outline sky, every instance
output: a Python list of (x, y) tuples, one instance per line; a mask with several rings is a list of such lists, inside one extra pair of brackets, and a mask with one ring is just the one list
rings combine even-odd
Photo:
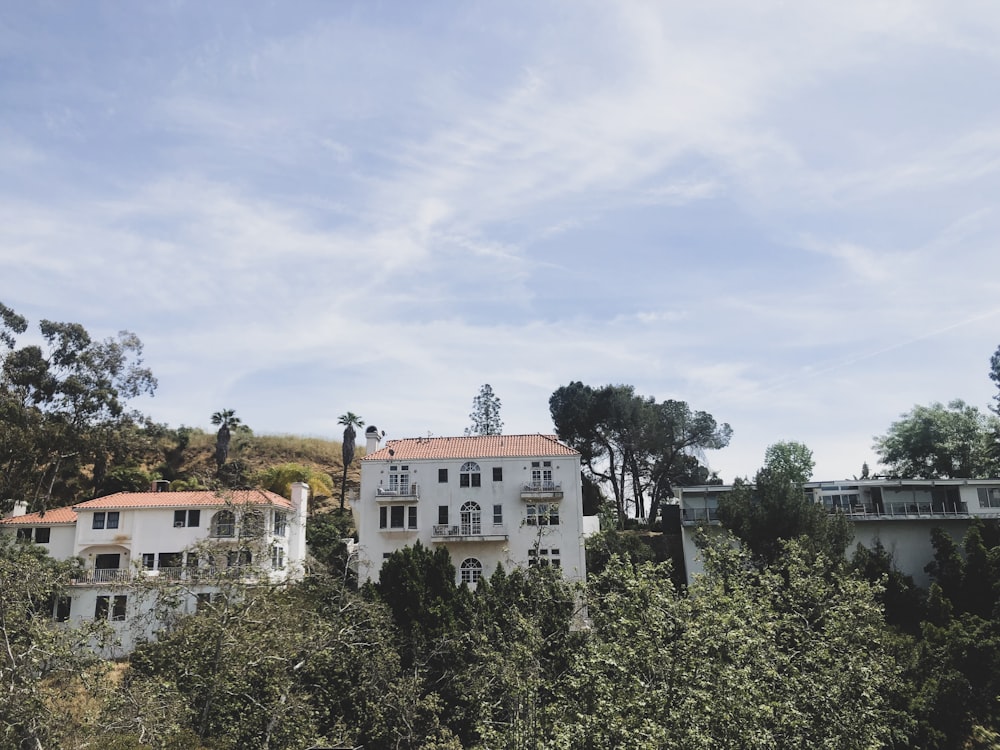
[(138, 335), (160, 387), (134, 405), (160, 422), (211, 429), (210, 414), (229, 407), (257, 433), (339, 437), (338, 416), (351, 410), (392, 438), (461, 435), (481, 384), (492, 384), (507, 433), (552, 432), (547, 400), (562, 384), (630, 384), (642, 395), (683, 401), (733, 426), (731, 445), (704, 457), (725, 481), (754, 474), (768, 444), (796, 439), (814, 450), (815, 479), (845, 479), (878, 462), (872, 440), (916, 404), (962, 399), (985, 410), (997, 391), (987, 374), (1000, 334), (1000, 3), (857, 0), (826, 2), (511, 0), (501, 3), (427, 0), (74, 2), (0, 0), (0, 301), (27, 318), (79, 322), (98, 339), (126, 329)]

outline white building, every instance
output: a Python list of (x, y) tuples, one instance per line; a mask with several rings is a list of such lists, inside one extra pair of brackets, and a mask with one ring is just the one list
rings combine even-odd
[(585, 580), (580, 463), (580, 453), (558, 441), (554, 435), (511, 435), (390, 440), (380, 449), (378, 429), (367, 428), (367, 453), (362, 459), (360, 496), (353, 509), (359, 540), (359, 581), (377, 580), (383, 560), (395, 551), (418, 542), (427, 547), (446, 546), (457, 571), (458, 582), (474, 584), (483, 576), (490, 576), (499, 564), (506, 570), (535, 565), (558, 566), (567, 580)]
[[(806, 496), (831, 511), (840, 510), (852, 521), (854, 537), (847, 554), (859, 543), (871, 549), (879, 542), (892, 555), (895, 566), (923, 587), (931, 582), (924, 568), (933, 558), (934, 550), (931, 544), (931, 528), (940, 527), (960, 543), (974, 517), (1000, 519), (1000, 479), (978, 480), (951, 479), (933, 480), (868, 479), (833, 482), (810, 482), (804, 485)], [(694, 538), (697, 526), (718, 524), (717, 511), (719, 498), (733, 487), (720, 485), (678, 489), (684, 556), (688, 580), (702, 570)]]
[(222, 582), (278, 582), (301, 577), (305, 558), (305, 527), (309, 486), (299, 483), (292, 486), (292, 501), (271, 492), (261, 490), (160, 492), (123, 492), (43, 513), (25, 513), (25, 503), (16, 503), (13, 515), (0, 521), (0, 532), (44, 546), (52, 557), (63, 560), (78, 558), (83, 568), (69, 586), (69, 595), (55, 603), (54, 618), (72, 623), (95, 618), (107, 619), (120, 642), (114, 653), (129, 653), (137, 638), (150, 638), (163, 624), (153, 612), (155, 587), (147, 584), (161, 581), (173, 584), (178, 598), (174, 613), (189, 613), (218, 593)]

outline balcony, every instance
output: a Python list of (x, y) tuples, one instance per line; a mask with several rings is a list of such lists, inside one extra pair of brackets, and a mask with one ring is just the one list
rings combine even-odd
[(414, 501), (419, 499), (419, 483), (395, 486), (392, 485), (388, 488), (379, 487), (376, 491), (376, 501), (381, 502), (385, 502)]
[(838, 510), (855, 520), (876, 519), (897, 519), (901, 520), (919, 518), (971, 518), (966, 502), (955, 503), (948, 507), (932, 502), (890, 502), (880, 506), (869, 503), (861, 503), (842, 508), (841, 507), (827, 508), (831, 513)]
[(116, 568), (114, 569), (87, 569), (78, 572), (75, 578), (71, 579), (71, 585), (108, 585), (129, 583), (136, 579), (136, 571), (128, 568)]
[(433, 525), (432, 530), (432, 542), (481, 541), (505, 541), (508, 537), (505, 527), (501, 525), (485, 525), (474, 523), (472, 524), (446, 525)]
[(682, 524), (689, 526), (701, 524), (718, 524), (718, 509), (713, 507), (709, 508), (682, 508)]
[(521, 498), (526, 501), (531, 501), (561, 499), (563, 496), (563, 490), (560, 481), (532, 481), (523, 483), (521, 490)]

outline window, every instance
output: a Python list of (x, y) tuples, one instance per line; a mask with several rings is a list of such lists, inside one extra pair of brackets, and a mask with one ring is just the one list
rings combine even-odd
[(117, 511), (107, 511), (106, 528), (109, 529), (119, 529), (119, 521), (120, 513)]
[(502, 467), (493, 467), (492, 472), (492, 477), (494, 482), (502, 481), (502, 476), (503, 472)]
[(551, 461), (534, 461), (531, 465), (531, 484), (533, 489), (547, 489), (553, 487)]
[(389, 506), (381, 506), (379, 510), (380, 515), (379, 522), (379, 529), (401, 530), (406, 529), (413, 530), (417, 530), (417, 507), (413, 505), (393, 505)]
[(409, 494), (409, 480), (408, 465), (391, 465), (389, 468), (389, 491), (404, 495)]
[(460, 510), (460, 515), (461, 531), (462, 535), (478, 535), (482, 533), (481, 524), (481, 509), (479, 505), (472, 501), (465, 502)]
[(93, 516), (92, 525), (92, 529), (105, 529), (106, 512), (95, 512)]
[(244, 537), (258, 537), (262, 535), (264, 531), (264, 516), (260, 511), (254, 510), (244, 512), (242, 519), (241, 532)]
[(212, 593), (196, 593), (196, 611), (202, 611), (211, 605), (212, 599)]
[(194, 509), (190, 510), (174, 510), (174, 527), (198, 527), (200, 524), (200, 509)]
[(481, 487), (481, 479), (480, 468), (478, 464), (474, 462), (465, 462), (460, 469), (460, 487)]
[(158, 560), (158, 570), (180, 569), (182, 566), (182, 552), (166, 552), (164, 553), (159, 553)]
[(39, 544), (45, 544), (49, 543), (51, 529), (47, 527), (40, 527), (35, 529), (35, 536), (34, 541)]
[(528, 563), (529, 567), (542, 566), (551, 566), (557, 568), (561, 568), (560, 549), (556, 548), (540, 548), (538, 549), (530, 549), (528, 552)]
[(530, 504), (526, 506), (526, 524), (532, 526), (559, 525), (559, 511), (558, 504), (541, 503), (539, 504)]
[(231, 568), (235, 568), (249, 566), (252, 561), (252, 556), (250, 550), (232, 550), (227, 553), (227, 565)]
[(287, 517), (284, 512), (274, 511), (273, 535), (278, 536), (284, 536), (287, 532)]
[(25, 528), (18, 528), (16, 537), (18, 541), (27, 542), (32, 541), (32, 533), (33, 529), (29, 527)]
[(446, 504), (438, 507), (438, 519), (437, 523), (440, 525), (448, 525), (449, 521), (449, 508)]
[(1000, 488), (978, 488), (979, 504), (981, 508), (1000, 508)]
[(126, 617), (127, 595), (118, 595), (113, 597), (109, 596), (98, 596), (96, 601), (94, 618), (100, 620), (107, 619), (110, 612), (112, 621), (124, 621)]
[(71, 611), (71, 597), (67, 596), (60, 596), (56, 598), (54, 616), (55, 621), (60, 622), (65, 622), (69, 620)]
[(474, 558), (468, 558), (463, 560), (460, 566), (461, 583), (470, 584), (477, 584), (482, 577), (483, 566), (481, 562)]
[(503, 525), (503, 506), (500, 504), (493, 504), (493, 525)]
[(148, 570), (154, 569), (155, 565), (155, 557), (154, 553), (143, 553), (141, 557), (142, 559), (142, 565), (143, 569)]
[(233, 537), (235, 534), (235, 516), (231, 511), (223, 510), (216, 513), (213, 517), (211, 523), (210, 535), (214, 537)]
[(438, 483), (448, 483), (448, 468), (439, 468), (438, 471)]
[(279, 546), (273, 546), (271, 552), (271, 561), (272, 569), (277, 570), (284, 568), (285, 562), (285, 549)]

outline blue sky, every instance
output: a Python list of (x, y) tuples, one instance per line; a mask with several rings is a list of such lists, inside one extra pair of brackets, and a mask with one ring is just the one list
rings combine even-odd
[(27, 317), (80, 322), (100, 338), (126, 328), (140, 335), (160, 390), (138, 406), (161, 422), (205, 427), (212, 412), (231, 407), (256, 431), (338, 437), (337, 416), (350, 409), (394, 437), (461, 434), (480, 384), (493, 384), (508, 432), (550, 432), (548, 397), (567, 382), (633, 384), (643, 395), (680, 399), (733, 425), (732, 446), (706, 456), (726, 480), (752, 473), (773, 441), (801, 440), (815, 451), (817, 479), (847, 478), (876, 459), (871, 440), (915, 404), (960, 398), (985, 408), (995, 391), (987, 376), (989, 358), (1000, 342), (1000, 98), (1000, 5), (976, 2), (556, 2), (7, 2), (0, 23), (0, 300)]

